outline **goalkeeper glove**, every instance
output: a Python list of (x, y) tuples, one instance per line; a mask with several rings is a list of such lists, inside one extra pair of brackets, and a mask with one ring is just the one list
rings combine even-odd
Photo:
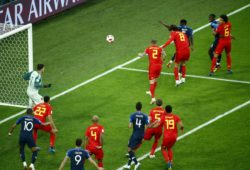
[(46, 84), (48, 85), (43, 85), (44, 88), (49, 88), (53, 85), (51, 84)]

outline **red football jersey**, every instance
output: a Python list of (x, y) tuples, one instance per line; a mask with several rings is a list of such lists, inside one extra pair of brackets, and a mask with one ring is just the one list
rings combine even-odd
[(164, 127), (164, 135), (178, 135), (178, 130), (177, 123), (180, 122), (180, 118), (178, 116), (171, 113), (169, 114), (164, 114), (166, 115), (162, 117), (161, 123)]
[(184, 51), (189, 50), (189, 42), (188, 38), (185, 33), (178, 31), (172, 31), (170, 35), (170, 37), (168, 41), (161, 47), (164, 48), (169, 45), (172, 41), (174, 41), (176, 49), (176, 51)]
[(161, 64), (163, 63), (162, 58), (162, 48), (156, 45), (153, 45), (151, 46), (147, 48), (146, 47), (145, 53), (147, 53), (149, 57), (149, 63), (150, 65), (155, 64)]
[(216, 31), (217, 34), (219, 34), (220, 40), (221, 41), (231, 41), (231, 23), (229, 22), (222, 24), (219, 25)]
[(33, 108), (34, 113), (34, 117), (38, 119), (42, 122), (44, 123), (46, 122), (46, 118), (47, 116), (52, 114), (52, 106), (50, 104), (46, 103), (42, 103), (37, 105)]
[[(165, 111), (164, 108), (160, 107), (157, 107), (150, 110), (150, 112), (149, 117), (150, 115), (150, 123), (152, 123), (156, 121), (156, 120), (161, 121), (162, 117), (165, 115)], [(162, 125), (159, 127), (162, 128)]]
[(93, 146), (101, 146), (101, 134), (105, 133), (104, 132), (104, 128), (100, 125), (96, 123), (93, 124), (87, 128), (85, 135), (86, 136), (88, 137), (88, 145)]

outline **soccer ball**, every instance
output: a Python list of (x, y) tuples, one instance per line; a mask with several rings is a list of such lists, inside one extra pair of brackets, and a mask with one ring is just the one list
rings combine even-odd
[(106, 41), (110, 43), (112, 43), (114, 40), (114, 36), (112, 35), (107, 35), (106, 37)]

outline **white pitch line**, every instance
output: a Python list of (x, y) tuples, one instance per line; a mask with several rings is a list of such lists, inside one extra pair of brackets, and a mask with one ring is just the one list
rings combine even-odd
[[(250, 84), (250, 82), (248, 81), (233, 80), (229, 79), (217, 78), (204, 76), (192, 75), (186, 75), (186, 77), (198, 78), (203, 79), (215, 80), (220, 81), (230, 82), (237, 83), (246, 84)], [(130, 68), (123, 67), (119, 68), (119, 69), (131, 71), (140, 72), (148, 73), (148, 71), (146, 70), (138, 69)], [(161, 72), (162, 75), (169, 75), (173, 76), (174, 75), (173, 73)]]
[[(250, 104), (250, 100), (246, 101), (245, 103), (241, 104), (226, 112), (217, 116), (214, 118), (200, 125), (184, 134), (178, 137), (177, 140), (178, 141), (185, 138), (186, 137), (192, 134), (205, 127), (222, 118), (242, 108)], [(148, 157), (150, 153), (151, 152), (149, 152), (138, 158), (138, 161), (140, 161)], [(123, 168), (122, 168), (124, 165), (120, 167), (116, 170), (123, 170)], [(160, 147), (158, 147), (155, 152), (156, 152), (160, 151)]]
[[(79, 84), (71, 88), (56, 95), (52, 97), (51, 96), (51, 100), (55, 99), (68, 93), (74, 90), (91, 82), (108, 74), (122, 67), (138, 60), (139, 59), (141, 58), (137, 57), (130, 60), (129, 61), (115, 67), (100, 74), (94, 77)], [(1, 124), (11, 119), (16, 117), (23, 113), (26, 111), (24, 110), (22, 111), (17, 113), (0, 121), (0, 125)], [(249, 7), (250, 5), (250, 4), (248, 4), (228, 14), (228, 15), (232, 15), (237, 13)], [(193, 33), (195, 33), (209, 26), (211, 24), (206, 24), (194, 30)]]

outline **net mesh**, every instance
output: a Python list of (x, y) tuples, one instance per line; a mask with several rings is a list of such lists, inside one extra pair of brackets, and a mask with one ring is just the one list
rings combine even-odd
[[(28, 66), (29, 62), (28, 57), (28, 29), (22, 31), (7, 37), (7, 38), (0, 39), (0, 96), (0, 103), (3, 103), (12, 105), (29, 106), (29, 101), (28, 97), (26, 93), (28, 82), (22, 79), (24, 73), (28, 72)], [(18, 26), (14, 27), (3, 26), (3, 24), (0, 24), (0, 36), (10, 31), (18, 28)]]

